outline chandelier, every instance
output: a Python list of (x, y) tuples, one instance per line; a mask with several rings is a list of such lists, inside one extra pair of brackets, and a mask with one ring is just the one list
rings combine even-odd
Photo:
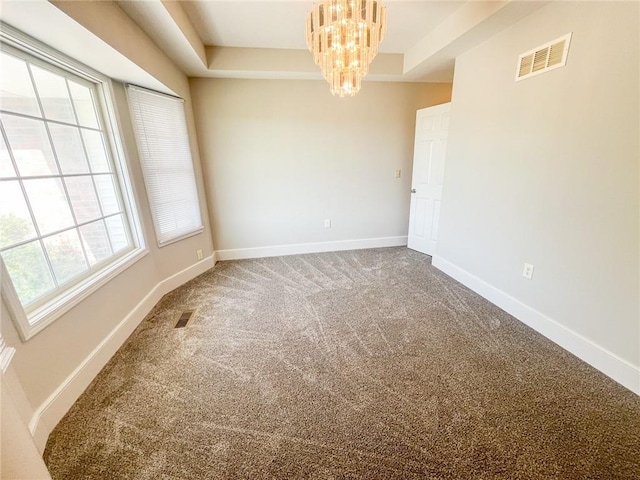
[(386, 29), (386, 10), (380, 0), (325, 0), (313, 6), (312, 11), (307, 14), (306, 37), (308, 48), (313, 53), (314, 61), (320, 68), (325, 79), (329, 82), (332, 94), (342, 97), (355, 95), (359, 91), (363, 77), (368, 73), (369, 66), (378, 52), (378, 45), (383, 40)]

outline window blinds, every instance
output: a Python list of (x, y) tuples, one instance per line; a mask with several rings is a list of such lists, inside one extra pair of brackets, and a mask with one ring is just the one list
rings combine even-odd
[(159, 247), (199, 232), (203, 230), (187, 130), (183, 100), (175, 97), (133, 86), (127, 86), (128, 98), (141, 161), (144, 179)]

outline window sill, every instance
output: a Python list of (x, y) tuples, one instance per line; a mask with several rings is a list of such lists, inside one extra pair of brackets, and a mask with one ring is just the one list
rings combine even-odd
[(74, 287), (67, 290), (51, 301), (30, 313), (26, 314), (9, 279), (2, 264), (2, 296), (13, 319), (22, 340), (26, 342), (61, 316), (97, 290), (141, 259), (148, 253), (148, 249), (136, 248), (113, 263)]
[(180, 235), (176, 237), (170, 239), (163, 242), (158, 242), (158, 247), (161, 248), (166, 246), (183, 240), (193, 236), (201, 234), (204, 230), (204, 226), (201, 226), (196, 229)]

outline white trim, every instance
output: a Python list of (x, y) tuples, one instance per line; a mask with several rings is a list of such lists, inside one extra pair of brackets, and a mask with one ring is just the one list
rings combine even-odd
[(432, 262), (435, 267), (471, 289), (533, 329), (630, 390), (640, 396), (640, 369), (588, 339), (562, 325), (557, 321), (545, 315), (452, 263), (438, 256), (434, 256)]
[[(112, 81), (109, 77), (63, 54), (35, 39), (0, 21), (0, 48), (34, 65), (45, 63), (47, 68), (53, 67), (58, 75), (78, 81), (77, 77), (91, 84), (92, 91), (96, 94), (96, 112), (100, 132), (105, 136), (107, 158), (114, 168), (113, 175), (118, 185), (118, 198), (123, 208), (122, 214), (128, 227), (127, 237), (130, 243), (129, 251), (113, 255), (104, 261), (102, 266), (93, 266), (82, 276), (71, 281), (71, 286), (56, 287), (49, 296), (44, 297), (25, 309), (14, 288), (4, 265), (0, 265), (2, 297), (7, 305), (22, 340), (27, 341), (111, 279), (128, 268), (148, 253), (130, 172), (130, 166), (122, 142), (120, 123)], [(92, 272), (92, 268), (99, 268)]]
[(54, 300), (35, 310), (28, 315), (30, 328), (26, 337), (25, 341), (32, 337), (94, 292), (148, 254), (148, 250), (144, 249), (135, 249), (108, 266), (100, 270), (76, 286), (66, 291)]
[(3, 260), (0, 255), (0, 295), (8, 309), (21, 338), (25, 341), (28, 337), (29, 329), (29, 323), (25, 312), (13, 285), (10, 279)]
[(148, 94), (158, 96), (156, 97), (162, 98), (171, 97), (171, 98), (184, 104), (185, 100), (179, 96), (175, 94), (169, 94), (164, 92), (160, 92), (146, 87), (136, 85), (132, 83), (127, 83), (126, 85), (127, 89), (129, 89)]
[(15, 348), (8, 346), (5, 341), (0, 334), (0, 368), (4, 373), (7, 369), (12, 358), (15, 353)]
[(26, 342), (80, 302), (142, 258), (149, 252), (145, 249), (137, 249), (122, 257), (112, 264), (96, 273), (76, 286), (66, 291), (39, 309), (33, 312), (27, 317), (2, 260), (0, 258), (0, 267), (2, 271), (2, 297), (10, 312), (22, 340)]
[(310, 253), (376, 248), (400, 246), (407, 246), (407, 236), (398, 236), (396, 237), (384, 237), (363, 239), (310, 243), (269, 246), (237, 249), (217, 250), (215, 254), (218, 261), (279, 256)]
[(118, 323), (114, 328), (35, 411), (29, 423), (29, 429), (41, 453), (43, 452), (48, 436), (52, 429), (56, 425), (82, 393), (150, 311), (164, 295), (213, 267), (215, 262), (212, 255), (160, 282), (139, 302), (127, 316)]
[(64, 54), (44, 43), (4, 22), (0, 21), (0, 41), (15, 48), (46, 62), (53, 64), (57, 67), (69, 71), (74, 74), (88, 80), (93, 83), (99, 83), (104, 81), (105, 75), (75, 59)]
[(161, 248), (174, 243), (184, 240), (193, 236), (201, 234), (204, 230), (204, 226), (201, 226), (201, 227), (197, 229), (185, 234), (171, 239), (161, 243), (157, 242), (159, 248)]
[(133, 184), (132, 175), (133, 170), (129, 157), (125, 152), (122, 134), (123, 130), (119, 112), (112, 79), (104, 76), (99, 95), (103, 110), (106, 112), (104, 120), (108, 125), (104, 132), (111, 147), (110, 151), (120, 188), (121, 197), (126, 215), (129, 221), (131, 239), (134, 247), (146, 249), (145, 233), (138, 206), (139, 201)]

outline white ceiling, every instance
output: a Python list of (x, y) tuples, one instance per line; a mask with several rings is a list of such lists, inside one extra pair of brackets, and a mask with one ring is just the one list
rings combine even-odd
[[(306, 49), (305, 36), (305, 20), (307, 12), (311, 10), (313, 2), (307, 1), (193, 1), (182, 1), (182, 6), (205, 45), (232, 47), (270, 48), (287, 49)], [(387, 10), (388, 26), (386, 38), (380, 46), (380, 52), (391, 53), (403, 53), (462, 5), (464, 1), (388, 1), (384, 3)]]
[[(121, 0), (116, 4), (190, 77), (262, 78), (319, 79), (321, 75), (305, 46), (305, 19), (312, 6), (312, 0), (191, 0), (178, 2), (157, 0)], [(387, 34), (370, 69), (367, 80), (452, 82), (455, 57), (546, 4), (551, 0), (425, 0), (420, 1), (384, 0), (387, 11)]]

